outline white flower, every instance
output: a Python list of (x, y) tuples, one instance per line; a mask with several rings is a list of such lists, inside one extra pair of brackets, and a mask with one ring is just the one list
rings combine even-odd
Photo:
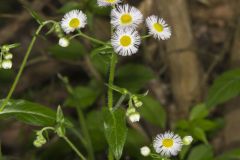
[(13, 55), (10, 53), (8, 53), (4, 55), (4, 59), (9, 60), (13, 58)]
[(98, 0), (97, 2), (99, 6), (111, 6), (119, 3), (123, 1), (121, 0)]
[(183, 139), (183, 144), (186, 145), (190, 145), (192, 143), (193, 139), (193, 137), (191, 136), (185, 136)]
[(123, 28), (127, 28), (131, 27), (133, 28), (137, 28), (137, 27), (143, 20), (143, 16), (141, 12), (136, 8), (128, 5), (129, 4), (125, 4), (125, 5), (116, 6), (116, 8), (111, 11), (111, 24), (112, 24), (114, 28), (119, 28), (117, 27)]
[(120, 55), (125, 56), (129, 56), (133, 54), (137, 53), (139, 46), (141, 43), (141, 38), (136, 30), (135, 30), (131, 28), (127, 29), (118, 29), (113, 35), (111, 41), (111, 43), (114, 49), (114, 51)]
[(3, 69), (11, 69), (12, 67), (12, 61), (10, 60), (3, 60), (1, 65)]
[(140, 119), (140, 114), (137, 112), (135, 112), (129, 115), (129, 120), (134, 123), (134, 122), (138, 122)]
[(82, 11), (78, 10), (73, 10), (65, 14), (63, 18), (62, 17), (61, 26), (62, 28), (67, 34), (76, 30), (77, 29), (84, 28), (87, 23), (87, 17)]
[(145, 157), (149, 156), (150, 152), (151, 152), (149, 147), (145, 146), (140, 149), (141, 155), (145, 156)]
[(68, 47), (69, 45), (69, 40), (67, 38), (63, 37), (64, 38), (60, 38), (59, 41), (59, 45), (62, 47)]
[(153, 146), (156, 152), (162, 155), (163, 156), (170, 157), (172, 154), (172, 156), (176, 156), (177, 155), (180, 150), (181, 152), (182, 144), (182, 139), (177, 135), (172, 132), (166, 132), (163, 134), (158, 134), (156, 138), (154, 139)]
[(158, 16), (153, 15), (149, 17), (146, 20), (146, 24), (149, 29), (149, 34), (152, 35), (153, 35), (153, 37), (158, 39), (161, 40), (165, 40), (170, 38), (171, 36), (171, 30), (167, 23), (163, 19), (158, 17)]

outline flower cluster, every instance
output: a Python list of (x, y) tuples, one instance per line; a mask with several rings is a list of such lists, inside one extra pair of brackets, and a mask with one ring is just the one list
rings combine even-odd
[[(134, 7), (127, 4), (120, 4), (123, 0), (98, 0), (98, 6), (114, 6), (111, 12), (111, 21), (113, 32), (111, 39), (111, 43), (112, 47), (116, 53), (122, 56), (129, 56), (137, 53), (140, 45), (142, 38), (137, 30), (138, 26), (144, 21), (143, 15), (140, 10)], [(85, 27), (87, 23), (87, 16), (82, 11), (78, 10), (74, 10), (65, 14), (61, 22), (61, 26), (64, 32), (68, 34), (75, 31)], [(170, 38), (171, 34), (171, 30), (167, 23), (161, 18), (155, 15), (147, 17), (145, 21), (147, 26), (149, 30), (149, 35), (151, 35), (155, 38), (161, 40), (166, 40)], [(59, 44), (64, 47), (69, 45), (67, 39), (60, 39)]]
[(138, 122), (140, 119), (140, 115), (138, 111), (137, 113), (137, 108), (141, 107), (143, 104), (136, 95), (132, 95), (130, 98), (129, 102), (129, 106), (126, 113), (126, 116), (130, 118), (128, 119), (132, 122)]
[[(169, 131), (162, 134), (158, 134), (154, 140), (153, 141), (153, 147), (156, 153), (160, 154), (163, 157), (167, 158), (171, 156), (176, 156), (181, 150), (183, 145), (189, 145), (191, 144), (193, 140), (192, 136), (186, 136), (182, 138), (178, 135), (173, 133)], [(151, 152), (150, 148), (146, 146), (145, 146), (141, 148), (140, 151), (143, 156), (149, 156)], [(152, 156), (158, 156), (156, 155), (152, 154), (154, 155)]]
[(1, 47), (0, 48), (1, 49), (0, 56), (0, 70), (1, 68), (6, 69), (11, 69), (12, 67), (12, 62), (13, 54), (9, 52), (11, 51), (10, 50), (13, 48), (15, 48), (19, 46), (19, 44), (12, 44), (10, 45), (4, 45)]

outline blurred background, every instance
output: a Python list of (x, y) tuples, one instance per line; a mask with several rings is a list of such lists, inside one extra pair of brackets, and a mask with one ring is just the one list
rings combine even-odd
[[(125, 0), (125, 2), (132, 4), (141, 10), (145, 17), (155, 14), (164, 18), (171, 27), (173, 32), (171, 39), (167, 41), (160, 41), (150, 38), (143, 42), (139, 51), (136, 55), (129, 57), (119, 57), (116, 74), (116, 84), (135, 93), (143, 93), (149, 89), (149, 95), (142, 100), (144, 105), (140, 110), (142, 118), (139, 124), (133, 124), (129, 122), (129, 130), (127, 142), (124, 149), (123, 159), (129, 160), (133, 159), (144, 159), (140, 156), (139, 148), (144, 145), (149, 145), (156, 134), (170, 129), (180, 133), (191, 133), (196, 140), (192, 149), (187, 150), (183, 159), (206, 160), (211, 160), (228, 151), (234, 149), (239, 156), (240, 138), (240, 118), (239, 97), (233, 99), (212, 109), (196, 123), (191, 121), (189, 116), (193, 107), (205, 102), (209, 88), (217, 77), (228, 70), (238, 68), (240, 64), (240, 0)], [(78, 107), (83, 111), (94, 149), (96, 159), (106, 159), (107, 151), (107, 146), (103, 133), (101, 108), (105, 105), (107, 87), (103, 84), (107, 81), (108, 69), (108, 61), (104, 55), (94, 54), (93, 51), (96, 46), (81, 38), (73, 40), (68, 48), (58, 47), (58, 38), (55, 34), (43, 35), (49, 30), (45, 29), (35, 44), (23, 75), (20, 80), (13, 97), (17, 99), (25, 99), (45, 105), (55, 109), (59, 104), (63, 106), (64, 113), (78, 124), (78, 116), (74, 107)], [(59, 21), (65, 13), (73, 9), (81, 9), (88, 15), (88, 25), (83, 32), (103, 40), (110, 40), (110, 8), (99, 8), (94, 0), (0, 0), (0, 45), (19, 42), (21, 46), (13, 51), (13, 70), (0, 70), (0, 97), (4, 98), (7, 94), (21, 63), (27, 48), (38, 25), (26, 8), (32, 8), (42, 19), (47, 20), (51, 19)], [(74, 154), (63, 141), (52, 135), (49, 141), (44, 147), (37, 149), (32, 145), (34, 138), (34, 130), (38, 129), (12, 119), (0, 121), (0, 135), (2, 152), (6, 159), (26, 160), (45, 159), (57, 160), (61, 159), (68, 160), (77, 159)], [(70, 84), (74, 89), (77, 99), (68, 94), (66, 87), (59, 74), (68, 78)], [(69, 136), (84, 153), (86, 152), (74, 133), (70, 131)], [(184, 124), (196, 126), (202, 130), (197, 133), (188, 128)], [(142, 35), (148, 34), (146, 28), (143, 24), (139, 29)], [(238, 160), (236, 156), (231, 158), (227, 157), (226, 160)], [(127, 106), (126, 101), (123, 106)], [(206, 142), (207, 138), (210, 145)]]

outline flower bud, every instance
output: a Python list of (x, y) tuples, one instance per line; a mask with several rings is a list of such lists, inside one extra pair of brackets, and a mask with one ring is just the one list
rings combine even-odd
[(10, 60), (3, 60), (2, 63), (2, 68), (5, 69), (11, 69), (12, 67), (12, 61)]
[(67, 38), (63, 37), (64, 38), (60, 38), (59, 41), (59, 45), (62, 47), (68, 47), (69, 45), (69, 40)]
[(138, 122), (140, 119), (140, 114), (137, 112), (133, 112), (135, 113), (131, 113), (129, 116), (129, 120), (134, 123), (134, 122)]
[(126, 115), (129, 116), (137, 111), (136, 110), (134, 107), (129, 107), (126, 112)]
[(3, 45), (2, 48), (1, 48), (3, 53), (8, 52), (10, 49), (8, 45)]
[(191, 144), (193, 140), (192, 136), (185, 136), (183, 139), (183, 144), (186, 145), (190, 145)]
[(145, 157), (149, 156), (149, 155), (151, 151), (149, 147), (145, 146), (140, 149), (141, 155), (143, 155)]
[(8, 53), (4, 55), (4, 59), (9, 60), (11, 60), (13, 57), (14, 56), (10, 53)]
[(33, 143), (34, 146), (38, 148), (42, 147), (42, 143), (37, 140), (36, 139)]
[(140, 101), (137, 101), (135, 104), (136, 107), (140, 107), (144, 104)]

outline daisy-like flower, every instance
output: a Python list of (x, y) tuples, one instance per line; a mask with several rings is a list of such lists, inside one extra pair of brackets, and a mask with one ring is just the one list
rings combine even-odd
[(127, 4), (123, 5), (121, 5), (116, 7), (116, 8), (111, 11), (111, 24), (112, 24), (114, 28), (130, 28), (128, 27), (136, 28), (141, 22), (142, 24), (143, 19), (143, 15), (142, 14), (138, 9)]
[(67, 34), (76, 30), (77, 29), (84, 28), (87, 23), (87, 17), (82, 11), (78, 10), (73, 10), (65, 14), (63, 18), (62, 17), (61, 26), (65, 33), (67, 33)]
[(98, 0), (97, 2), (99, 6), (110, 6), (115, 5), (122, 2), (122, 0)]
[(172, 154), (172, 156), (176, 156), (181, 149), (183, 144), (182, 145), (182, 140), (180, 136), (171, 132), (165, 132), (164, 134), (160, 134), (154, 139), (153, 146), (156, 152), (162, 155), (163, 156), (170, 157)]
[(152, 35), (153, 35), (153, 37), (158, 39), (161, 40), (166, 40), (170, 38), (171, 36), (171, 30), (167, 23), (163, 19), (158, 17), (159, 16), (153, 15), (149, 17), (146, 20), (146, 24), (149, 29), (149, 34)]
[(133, 54), (137, 53), (139, 46), (141, 43), (141, 38), (138, 32), (135, 30), (131, 28), (127, 29), (120, 29), (116, 30), (116, 31), (113, 35), (111, 41), (111, 43), (113, 47), (115, 52), (120, 55), (125, 56), (129, 56)]

